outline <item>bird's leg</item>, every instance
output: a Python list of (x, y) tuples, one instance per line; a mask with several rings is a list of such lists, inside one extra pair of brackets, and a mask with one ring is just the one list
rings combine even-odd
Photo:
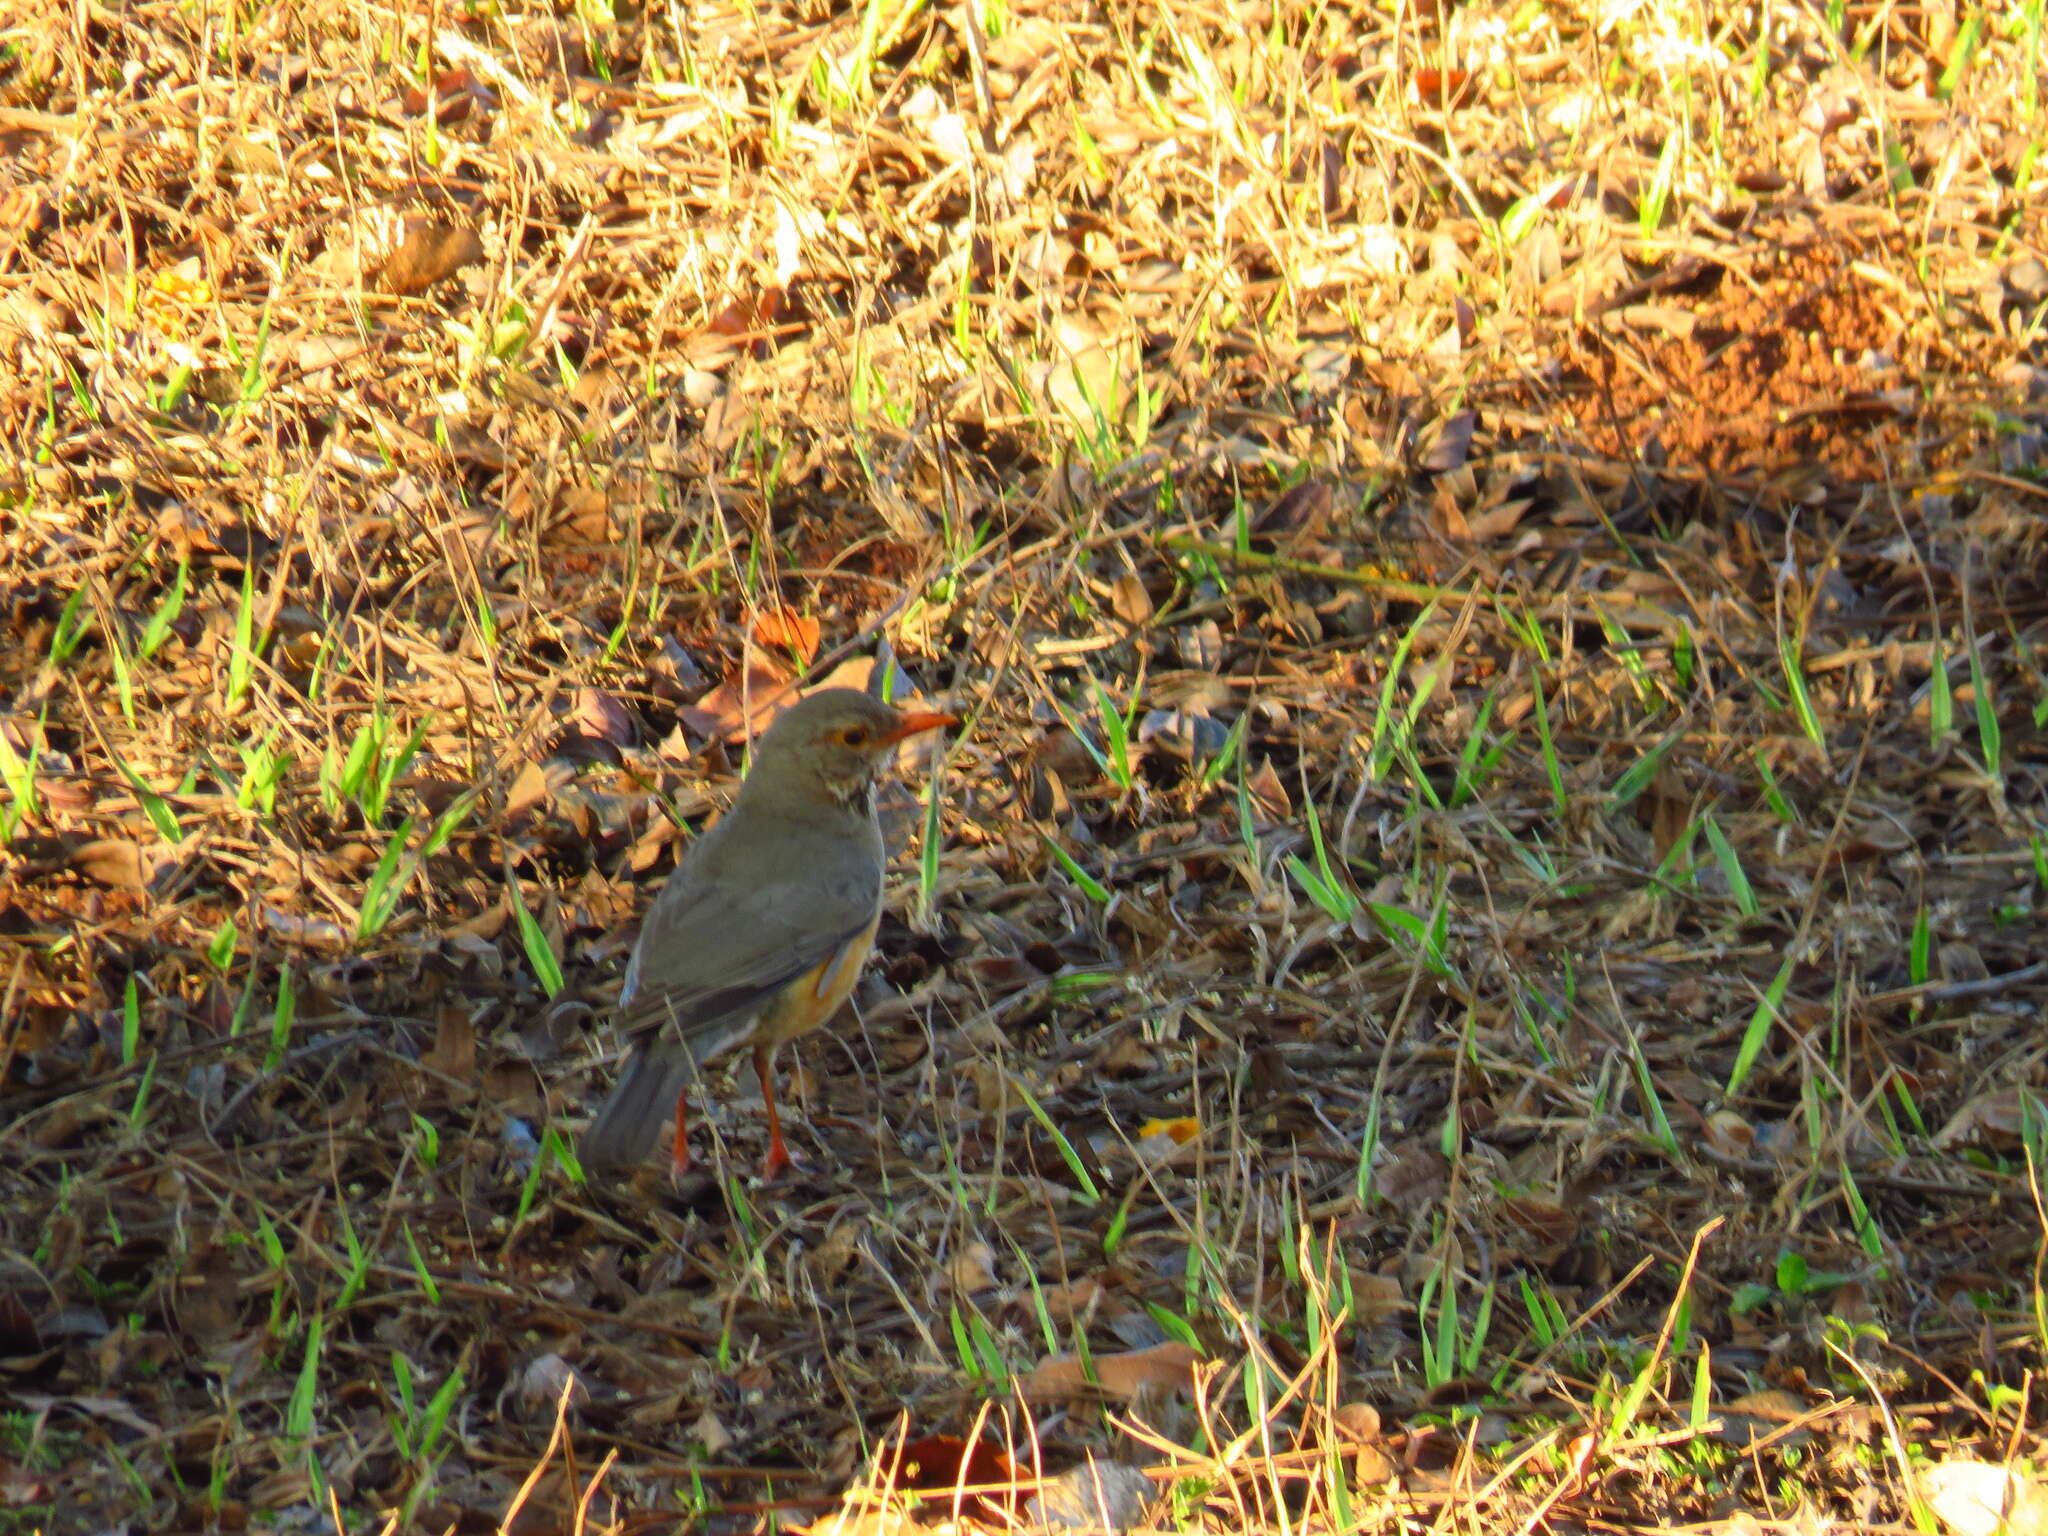
[(680, 1182), (686, 1175), (691, 1165), (687, 1139), (688, 1090), (686, 1086), (678, 1091), (674, 1113), (675, 1126), (672, 1147), (671, 1176), (673, 1181)]
[(772, 1181), (791, 1164), (792, 1159), (783, 1138), (774, 1089), (773, 1047), (765, 1043), (757, 1043), (754, 1048), (753, 1055), (764, 1098), (766, 1116), (770, 1132), (770, 1142), (763, 1168), (763, 1181)]

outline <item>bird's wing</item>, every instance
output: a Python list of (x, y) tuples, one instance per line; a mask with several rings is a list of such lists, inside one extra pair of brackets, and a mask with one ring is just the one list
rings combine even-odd
[(639, 1043), (658, 1036), (684, 1043), (699, 1062), (719, 1053), (782, 989), (830, 959), (871, 925), (880, 899), (879, 869), (850, 859), (838, 868), (816, 868), (797, 878), (757, 878), (753, 883), (697, 878), (688, 870), (666, 888), (645, 922), (636, 957), (634, 990), (618, 1016), (618, 1025)]

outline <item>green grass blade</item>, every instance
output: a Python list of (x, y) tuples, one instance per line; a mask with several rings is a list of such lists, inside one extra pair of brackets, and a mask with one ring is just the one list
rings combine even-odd
[(1754, 1011), (1741, 1041), (1725, 1092), (1732, 1099), (1746, 1080), (1760, 1055), (1772, 1024), (1775, 1020), (1793, 972), (1794, 958), (1789, 953)]

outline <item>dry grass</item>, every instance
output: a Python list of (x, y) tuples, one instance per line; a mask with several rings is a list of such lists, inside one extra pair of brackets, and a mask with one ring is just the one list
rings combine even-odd
[[(1150, 1520), (1185, 1531), (1912, 1523), (1963, 1461), (2039, 1468), (2048, 857), (2048, 378), (2042, 4), (1167, 6), (245, 6), (141, 0), (0, 17), (0, 521), (12, 639), (1, 651), (0, 1528), (488, 1529), (812, 1519), (858, 1487), (923, 1487), (940, 1517), (986, 1526), (1043, 1511), (953, 1485), (1050, 1479), (1091, 1457), (1150, 1470)], [(745, 1074), (700, 1129), (701, 1182), (586, 1184), (568, 1136), (610, 1077), (604, 1008), (651, 885), (732, 785), (746, 698), (881, 653), (973, 719), (891, 809), (905, 851), (858, 1023), (803, 1050), (805, 1173), (764, 1190)], [(902, 1503), (847, 1504), (848, 1530), (894, 1530)]]

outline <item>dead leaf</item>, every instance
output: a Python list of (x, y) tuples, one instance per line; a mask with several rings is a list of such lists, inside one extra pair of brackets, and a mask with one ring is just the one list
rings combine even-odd
[(424, 115), (431, 104), (437, 123), (454, 123), (466, 119), (476, 105), (494, 106), (496, 99), (493, 93), (481, 85), (467, 68), (459, 66), (442, 71), (434, 78), (431, 92), (416, 84), (405, 91), (401, 100), (402, 110), (408, 116)]
[(1215, 759), (1229, 742), (1229, 728), (1211, 716), (1185, 709), (1154, 709), (1148, 711), (1134, 736), (1139, 744), (1149, 746), (1155, 742), (1184, 761), (1203, 762)]
[(374, 276), (378, 285), (400, 296), (418, 295), (465, 266), (482, 259), (483, 245), (477, 233), (469, 226), (426, 218), (408, 218), (404, 237), (385, 259)]
[(678, 713), (678, 718), (698, 734), (739, 742), (762, 731), (780, 711), (798, 698), (790, 673), (765, 657), (757, 657), (746, 667), (743, 676), (730, 679)]
[(1153, 601), (1143, 582), (1134, 574), (1126, 573), (1117, 577), (1111, 588), (1111, 609), (1120, 620), (1133, 629), (1140, 628), (1149, 621), (1155, 611)]
[(1732, 1159), (1742, 1159), (1752, 1155), (1757, 1137), (1755, 1129), (1744, 1117), (1735, 1111), (1723, 1109), (1706, 1116), (1702, 1139), (1703, 1145), (1710, 1155)]
[[(866, 692), (876, 692), (875, 677), (877, 662), (875, 657), (862, 655), (849, 658), (841, 662), (823, 677), (815, 680), (809, 691), (843, 687)], [(900, 696), (904, 679), (899, 670), (894, 680), (899, 685), (895, 692)]]
[(522, 766), (508, 791), (504, 812), (506, 819), (515, 818), (543, 803), (551, 792), (547, 774), (538, 762), (529, 761)]
[(948, 1280), (955, 1294), (972, 1294), (994, 1289), (998, 1283), (992, 1271), (994, 1253), (987, 1243), (976, 1241), (968, 1244), (955, 1254), (948, 1267)]
[(1966, 941), (1959, 940), (1941, 944), (1938, 953), (1938, 968), (1943, 981), (1950, 983), (1984, 981), (1990, 976), (1989, 967), (1976, 947)]
[(1270, 759), (1263, 759), (1245, 781), (1245, 788), (1259, 816), (1270, 823), (1284, 823), (1291, 815), (1291, 800)]
[(352, 936), (331, 920), (286, 911), (268, 903), (258, 905), (257, 912), (262, 928), (272, 936), (289, 943), (327, 949), (343, 949), (353, 944)]
[(1926, 1498), (1940, 1519), (1959, 1536), (2048, 1536), (2048, 1489), (2016, 1468), (1957, 1458), (1921, 1470), (1917, 1475)]
[(1309, 479), (1290, 487), (1268, 505), (1256, 520), (1255, 532), (1289, 540), (1319, 539), (1326, 529), (1334, 500), (1331, 485), (1323, 479)]
[(1175, 1394), (1191, 1388), (1191, 1372), (1201, 1359), (1196, 1349), (1179, 1342), (1166, 1342), (1151, 1348), (1093, 1357), (1093, 1380), (1087, 1365), (1077, 1355), (1052, 1356), (1015, 1381), (1018, 1396), (1041, 1403), (1080, 1399), (1129, 1402), (1144, 1390)]
[(586, 736), (625, 749), (637, 744), (639, 734), (637, 721), (624, 704), (610, 693), (588, 687), (578, 688), (571, 718), (572, 726)]
[(441, 1008), (434, 1045), (420, 1057), (422, 1066), (460, 1082), (467, 1082), (475, 1072), (476, 1062), (474, 1024), (467, 1006), (449, 1003)]
[(2008, 1149), (2020, 1146), (2029, 1124), (2037, 1128), (2048, 1122), (2048, 1108), (2039, 1092), (2016, 1085), (1996, 1089), (1970, 1099), (1937, 1133), (1933, 1141), (1937, 1148), (1982, 1144)]
[(493, 1108), (507, 1115), (536, 1115), (543, 1109), (544, 1097), (534, 1070), (528, 1063), (517, 1061), (502, 1061), (484, 1072), (480, 1078), (480, 1090)]
[(1498, 540), (1513, 532), (1529, 509), (1535, 504), (1532, 497), (1520, 497), (1507, 499), (1488, 509), (1469, 515), (1466, 520), (1466, 535), (1475, 542), (1489, 542)]
[(773, 339), (777, 318), (783, 306), (785, 294), (780, 286), (768, 285), (752, 297), (737, 299), (720, 309), (686, 345), (685, 355), (691, 367), (702, 372), (714, 372), (741, 355), (763, 355)]
[(733, 1445), (733, 1436), (713, 1412), (707, 1408), (698, 1417), (689, 1430), (690, 1438), (698, 1442), (707, 1457), (717, 1458)]
[(1082, 1276), (1068, 1283), (1043, 1286), (1038, 1294), (1047, 1314), (1055, 1324), (1063, 1326), (1076, 1319), (1085, 1320), (1093, 1316), (1107, 1294), (1102, 1284), (1094, 1276)]
[(1407, 1305), (1400, 1280), (1397, 1276), (1353, 1269), (1350, 1273), (1353, 1319), (1357, 1326), (1369, 1328), (1402, 1311)]
[(1476, 412), (1463, 411), (1446, 418), (1438, 427), (1428, 446), (1417, 459), (1418, 468), (1426, 472), (1444, 473), (1462, 466), (1469, 456), (1477, 424)]
[(1441, 1153), (1433, 1143), (1418, 1138), (1393, 1146), (1386, 1157), (1373, 1171), (1373, 1188), (1399, 1210), (1412, 1212), (1441, 1197), (1449, 1184), (1449, 1167)]
[(845, 1219), (835, 1223), (827, 1233), (825, 1239), (812, 1252), (810, 1261), (813, 1271), (822, 1278), (828, 1279), (843, 1274), (853, 1266), (860, 1256), (862, 1240), (866, 1232), (866, 1223), (859, 1219)]
[(570, 486), (563, 490), (559, 499), (562, 530), (579, 542), (595, 545), (615, 544), (623, 532), (611, 515), (611, 499), (607, 493), (592, 486)]
[(1359, 1400), (1340, 1405), (1331, 1416), (1332, 1429), (1339, 1444), (1353, 1452), (1354, 1472), (1359, 1481), (1368, 1484), (1382, 1483), (1393, 1477), (1399, 1468), (1385, 1447), (1380, 1413), (1374, 1405)]
[(1018, 1505), (1033, 1480), (1008, 1457), (983, 1441), (968, 1442), (949, 1435), (932, 1435), (901, 1447), (900, 1453), (886, 1448), (881, 1459), (881, 1472), (888, 1484), (930, 1495), (952, 1494), (958, 1498), (962, 1516), (979, 1522), (1004, 1526), (1011, 1524)]
[(758, 643), (791, 653), (801, 662), (808, 662), (816, 653), (821, 636), (821, 628), (817, 619), (801, 615), (787, 604), (774, 607), (762, 610), (754, 617), (754, 635)]
[[(1117, 1034), (1092, 1057), (1091, 1064), (1098, 1072), (1107, 1075), (1125, 1075), (1149, 1072), (1157, 1069), (1160, 1059), (1134, 1028)], [(1015, 969), (1018, 975), (997, 977), (985, 968), (976, 967), (983, 980), (1037, 980), (1040, 973), (1023, 957), (990, 957), (991, 960), (1002, 960)]]
[(97, 1396), (53, 1396), (37, 1393), (23, 1393), (14, 1398), (18, 1404), (32, 1414), (46, 1417), (58, 1409), (65, 1409), (90, 1419), (99, 1419), (144, 1437), (156, 1437), (163, 1433), (159, 1426), (144, 1418), (125, 1399)]
[(1185, 626), (1173, 632), (1182, 664), (1196, 671), (1212, 674), (1220, 673), (1225, 659), (1225, 648), (1220, 625), (1213, 619), (1206, 619), (1196, 624)]
[(75, 870), (103, 886), (140, 892), (147, 889), (168, 861), (160, 852), (146, 851), (130, 839), (101, 839), (86, 843), (73, 850), (69, 860)]

